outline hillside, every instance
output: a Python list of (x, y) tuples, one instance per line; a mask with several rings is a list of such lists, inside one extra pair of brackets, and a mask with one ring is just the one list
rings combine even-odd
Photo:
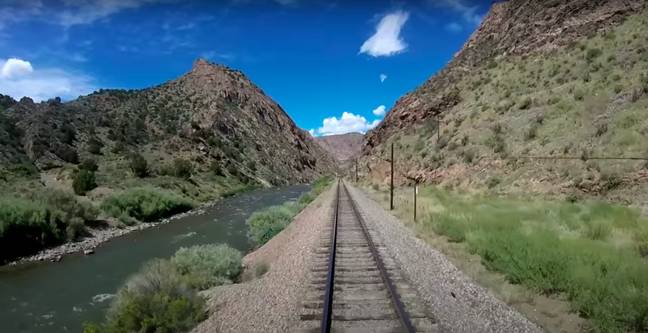
[[(379, 126), (368, 133), (363, 153), (363, 172), (379, 183), (387, 181), (387, 147), (393, 142), (396, 147), (397, 180), (417, 179), (450, 187), (483, 188), (511, 193), (534, 193), (575, 197), (598, 197), (645, 206), (648, 198), (648, 164), (639, 160), (602, 160), (595, 157), (647, 157), (648, 123), (645, 111), (648, 106), (648, 37), (645, 33), (648, 23), (645, 1), (512, 1), (495, 3), (481, 25), (447, 66), (414, 91), (401, 98)], [(441, 133), (437, 133), (437, 118), (440, 122)]]
[[(88, 193), (91, 198), (100, 197), (114, 190), (150, 183), (167, 188), (174, 188), (196, 199), (205, 199), (237, 184), (285, 184), (311, 181), (334, 166), (332, 159), (314, 141), (307, 132), (299, 129), (279, 105), (268, 97), (239, 71), (197, 60), (190, 72), (177, 79), (152, 88), (141, 90), (102, 90), (73, 101), (63, 103), (58, 99), (36, 104), (26, 97), (17, 102), (8, 97), (1, 98), (2, 118), (0, 129), (0, 175), (17, 192), (24, 188), (53, 187), (69, 190), (70, 178), (78, 163), (91, 159), (97, 162), (97, 189)], [(193, 174), (191, 184), (167, 176), (173, 173), (172, 164), (177, 158), (189, 161)], [(143, 156), (149, 165), (150, 177), (141, 179), (130, 173), (130, 158), (135, 154)]]
[(335, 135), (316, 137), (315, 140), (321, 147), (332, 155), (339, 163), (342, 166), (346, 165), (359, 156), (364, 140), (364, 136), (359, 133), (346, 133), (348, 134)]

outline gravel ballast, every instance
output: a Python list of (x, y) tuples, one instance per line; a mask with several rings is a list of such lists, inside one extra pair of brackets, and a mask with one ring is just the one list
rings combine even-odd
[[(210, 316), (196, 328), (193, 332), (293, 332), (299, 327), (302, 301), (307, 293), (309, 282), (309, 269), (314, 249), (319, 245), (322, 236), (331, 220), (334, 195), (333, 186), (302, 211), (288, 227), (265, 245), (243, 258), (247, 272), (253, 272), (256, 265), (269, 264), (269, 271), (260, 278), (243, 283), (213, 288), (204, 293), (208, 300)], [(518, 312), (499, 300), (484, 288), (478, 285), (456, 267), (442, 254), (415, 237), (414, 233), (361, 191), (347, 184), (350, 194), (357, 204), (375, 242), (384, 244), (386, 252), (400, 268), (402, 274), (416, 291), (442, 332), (542, 332), (542, 330)]]
[(298, 214), (290, 225), (266, 244), (244, 258), (244, 265), (248, 271), (253, 273), (257, 265), (268, 265), (269, 269), (262, 277), (248, 282), (214, 288), (205, 292), (210, 313), (209, 318), (195, 328), (193, 332), (290, 332), (298, 324), (302, 298), (306, 293), (310, 258), (314, 249), (319, 243), (319, 239), (327, 224), (331, 222), (333, 193), (332, 186)]
[(540, 328), (531, 322), (518, 312), (496, 298), (484, 288), (478, 285), (456, 267), (442, 254), (427, 245), (397, 219), (388, 213), (377, 203), (360, 191), (347, 183), (348, 188), (366, 222), (371, 230), (372, 237), (384, 244), (390, 255), (400, 266), (402, 272), (416, 289), (439, 324), (442, 332), (543, 332)]

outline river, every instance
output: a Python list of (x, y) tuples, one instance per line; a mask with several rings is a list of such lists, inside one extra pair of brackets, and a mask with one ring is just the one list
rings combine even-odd
[(212, 243), (225, 243), (244, 252), (250, 249), (245, 221), (250, 214), (259, 209), (297, 198), (309, 188), (305, 184), (286, 187), (255, 190), (221, 200), (201, 214), (186, 217), (152, 228), (134, 232), (112, 240), (96, 249), (96, 253), (90, 256), (78, 255), (65, 256), (61, 262), (56, 263), (46, 262), (32, 263), (11, 267), (0, 267), (0, 321), (3, 332), (80, 332), (84, 322), (101, 321), (116, 291), (126, 278), (137, 271), (146, 262), (154, 258), (168, 258), (180, 247)]

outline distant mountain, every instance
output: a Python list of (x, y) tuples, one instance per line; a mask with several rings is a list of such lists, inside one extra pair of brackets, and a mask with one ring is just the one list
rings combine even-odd
[(308, 133), (298, 128), (280, 106), (266, 95), (241, 72), (200, 59), (195, 62), (191, 71), (179, 78), (151, 88), (140, 90), (102, 90), (69, 102), (61, 102), (59, 98), (37, 104), (27, 97), (17, 102), (6, 96), (0, 96), (0, 171), (4, 170), (5, 180), (18, 165), (33, 165), (39, 173), (56, 174), (56, 180), (64, 179), (69, 168), (86, 159), (95, 159), (99, 167), (97, 179), (100, 187), (125, 187), (133, 177), (129, 172), (128, 161), (130, 154), (141, 154), (149, 162), (153, 176), (165, 174), (164, 170), (178, 157), (190, 161), (196, 171), (197, 179), (208, 181), (213, 174), (220, 175), (226, 179), (265, 184), (284, 184), (310, 181), (334, 167), (334, 161), (313, 139)]
[(364, 140), (363, 134), (357, 133), (346, 133), (348, 134), (335, 135), (316, 137), (315, 140), (322, 148), (328, 152), (342, 165), (344, 165), (358, 157), (361, 151)]
[[(454, 186), (494, 188), (509, 191), (594, 196), (629, 202), (648, 202), (648, 164), (642, 161), (594, 160), (589, 157), (648, 156), (648, 125), (645, 114), (648, 97), (648, 34), (648, 2), (641, 0), (565, 0), (543, 1), (511, 0), (495, 3), (479, 27), (448, 65), (417, 88), (400, 99), (376, 128), (367, 133), (362, 159), (363, 171), (376, 181), (386, 181), (388, 168), (386, 164), (390, 144), (395, 143), (399, 181), (411, 179)], [(528, 156), (568, 159), (524, 159)]]

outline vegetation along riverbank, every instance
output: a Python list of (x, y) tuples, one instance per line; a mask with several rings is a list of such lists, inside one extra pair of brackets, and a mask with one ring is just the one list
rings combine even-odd
[[(144, 265), (141, 270), (129, 278), (119, 290), (107, 313), (104, 323), (89, 323), (84, 327), (85, 333), (136, 331), (145, 331), (166, 332), (187, 331), (206, 318), (205, 299), (201, 296), (200, 291), (224, 284), (230, 284), (240, 281), (243, 270), (241, 253), (225, 244), (215, 245), (211, 244), (182, 248), (170, 259), (155, 259)], [(255, 240), (268, 240), (291, 222), (292, 218), (324, 191), (331, 182), (331, 178), (325, 177), (314, 182), (312, 189), (303, 195), (296, 201), (292, 201), (254, 213), (247, 222), (250, 227), (250, 239)], [(114, 213), (118, 214), (123, 211), (128, 211), (130, 199), (138, 195), (131, 194), (125, 197), (115, 198), (115, 202), (110, 202), (111, 207), (116, 207)], [(134, 215), (145, 213), (143, 211), (135, 210)], [(258, 274), (264, 274), (257, 268)]]

